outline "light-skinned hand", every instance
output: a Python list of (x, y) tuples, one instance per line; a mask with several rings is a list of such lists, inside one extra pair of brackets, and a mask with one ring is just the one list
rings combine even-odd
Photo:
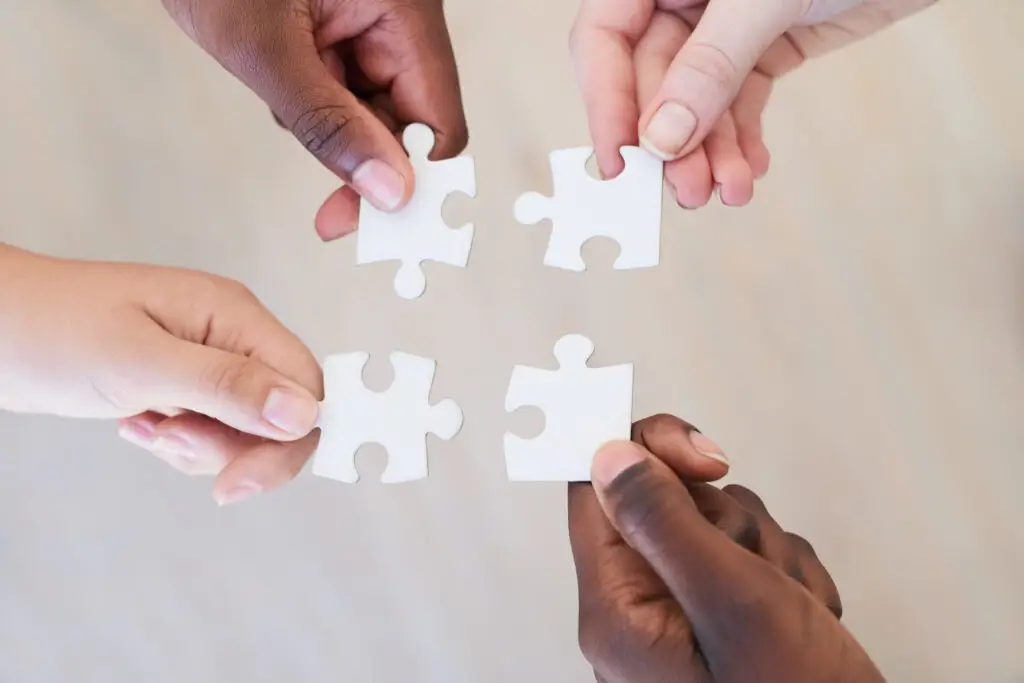
[(620, 0), (583, 0), (571, 37), (571, 47), (577, 78), (585, 103), (599, 169), (606, 178), (616, 177), (624, 167), (618, 148), (640, 144), (667, 162), (665, 175), (680, 205), (691, 209), (706, 205), (716, 187), (723, 205), (742, 206), (752, 200), (754, 184), (769, 168), (769, 154), (763, 138), (761, 119), (775, 80), (806, 61), (865, 37), (935, 2), (931, 0)]
[(287, 329), (240, 283), (192, 270), (129, 264), (75, 261), (45, 257), (0, 245), (0, 379), (0, 410), (81, 418), (120, 419), (120, 435), (186, 473), (215, 476), (214, 497), (223, 505), (289, 482), (301, 469), (316, 447), (320, 432), (314, 430), (323, 389), (321, 367), (305, 345)]

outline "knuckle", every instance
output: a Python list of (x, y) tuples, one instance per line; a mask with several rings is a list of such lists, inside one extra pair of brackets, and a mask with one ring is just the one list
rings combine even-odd
[(757, 518), (748, 511), (744, 510), (730, 516), (723, 530), (737, 544), (752, 552), (758, 552), (761, 544), (762, 533)]
[(249, 360), (225, 361), (219, 360), (211, 363), (204, 369), (199, 379), (200, 385), (215, 397), (220, 398), (226, 398), (240, 395), (250, 372), (250, 364)]
[(735, 83), (740, 71), (736, 63), (721, 48), (705, 42), (688, 42), (684, 48), (685, 56), (682, 65), (684, 69), (695, 73), (702, 78), (708, 80), (715, 86), (720, 88), (731, 89)]
[(357, 136), (358, 119), (351, 114), (346, 107), (336, 104), (306, 105), (288, 128), (308, 152), (325, 162), (344, 156)]
[(803, 556), (817, 561), (817, 555), (812, 544), (803, 537), (797, 534), (790, 532), (786, 532), (785, 535), (787, 541), (792, 549), (794, 554), (799, 556)]
[(257, 302), (258, 299), (248, 286), (236, 280), (225, 278), (217, 278), (215, 284), (221, 295), (229, 300), (247, 304)]

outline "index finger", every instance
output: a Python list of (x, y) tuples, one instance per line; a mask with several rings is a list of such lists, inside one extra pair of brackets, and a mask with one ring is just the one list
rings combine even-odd
[(624, 169), (624, 163), (619, 153), (619, 147), (638, 144), (639, 107), (637, 102), (635, 70), (633, 64), (633, 49), (652, 19), (656, 0), (583, 0), (570, 36), (570, 47), (575, 76), (583, 98), (598, 165), (602, 175), (607, 178), (615, 177)]
[(665, 463), (685, 482), (707, 482), (719, 480), (728, 473), (730, 466), (728, 459), (717, 445), (691, 424), (675, 416), (664, 414), (658, 414), (636, 422), (632, 427), (631, 440), (641, 445)]

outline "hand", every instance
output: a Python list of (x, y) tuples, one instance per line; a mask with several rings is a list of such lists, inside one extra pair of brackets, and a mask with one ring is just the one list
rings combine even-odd
[(0, 245), (0, 394), (0, 409), (23, 413), (41, 413), (78, 418), (121, 418), (121, 435), (187, 473), (217, 475), (213, 494), (221, 505), (279, 485), (296, 475), (314, 450), (320, 434), (314, 431), (323, 384), (319, 364), (302, 342), (281, 325), (246, 288), (235, 282), (195, 271), (139, 265), (69, 261), (43, 257)]
[(434, 159), (453, 157), (465, 148), (468, 136), (454, 56), (440, 0), (162, 0), (172, 17), (196, 42), (265, 101), (281, 124), (288, 128), (309, 151), (346, 184), (327, 199), (315, 218), (318, 234), (324, 239), (335, 239), (356, 229), (360, 194), (382, 211), (396, 210), (406, 204), (414, 187), (413, 169), (394, 133), (404, 124), (421, 121), (435, 130)]
[(593, 485), (578, 484), (570, 486), (569, 527), (579, 585), (580, 645), (601, 683), (651, 683), (672, 681), (732, 683), (790, 681), (805, 683), (884, 683), (884, 679), (852, 636), (840, 624), (841, 604), (835, 585), (806, 540), (783, 531), (752, 492), (736, 485), (719, 489), (701, 482), (724, 475), (724, 466), (702, 456), (697, 449), (719, 453), (705, 437), (677, 418), (660, 416), (636, 423), (633, 442), (609, 444), (598, 453), (593, 466)]
[(599, 168), (608, 179), (620, 174), (624, 165), (618, 151), (621, 146), (640, 144), (667, 161), (665, 175), (681, 207), (696, 208), (705, 205), (716, 187), (724, 205), (741, 206), (752, 200), (754, 182), (768, 171), (769, 155), (762, 136), (761, 118), (774, 81), (804, 61), (860, 39), (935, 2), (929, 0), (625, 0), (584, 0), (572, 33), (572, 53), (587, 112)]

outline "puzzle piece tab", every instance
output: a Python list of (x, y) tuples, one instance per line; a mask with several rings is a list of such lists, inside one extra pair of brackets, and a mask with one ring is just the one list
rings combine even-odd
[(586, 267), (581, 252), (583, 244), (593, 237), (609, 237), (620, 244), (620, 253), (614, 264), (615, 269), (629, 269), (656, 266), (660, 259), (661, 215), (664, 162), (639, 147), (624, 147), (620, 150), (626, 166), (619, 176), (608, 180), (598, 180), (589, 175), (585, 166), (593, 152), (592, 148), (582, 147), (555, 151), (550, 154), (554, 197), (547, 197), (535, 192), (526, 193), (517, 200), (514, 208), (516, 220), (529, 226), (547, 218), (552, 219), (552, 230), (544, 261), (545, 265), (576, 271), (584, 271)]
[(454, 401), (446, 400), (431, 406), (429, 396), (436, 368), (436, 361), (403, 353), (392, 353), (390, 357), (394, 372), (394, 381), (386, 392), (369, 391), (363, 383), (362, 374), (369, 357), (364, 351), (327, 357), (324, 364), (325, 399), (321, 405), (319, 426), (322, 434), (313, 465), (314, 475), (354, 484), (359, 478), (355, 465), (356, 452), (365, 443), (379, 443), (388, 451), (388, 463), (381, 477), (384, 483), (406, 482), (427, 477), (426, 434), (431, 433), (446, 441), (459, 433), (463, 420), (462, 411)]
[(561, 368), (556, 371), (520, 366), (514, 367), (506, 400), (506, 410), (511, 412), (525, 406), (536, 406), (545, 413), (545, 430), (535, 439), (523, 439), (510, 433), (505, 433), (504, 442), (507, 476), (514, 481), (589, 481), (594, 453), (607, 441), (630, 438), (633, 380), (633, 365), (629, 364), (592, 369), (586, 364), (594, 350), (593, 342), (580, 335), (568, 335), (558, 341), (553, 350)]
[(415, 175), (415, 191), (406, 207), (395, 213), (386, 213), (377, 209), (365, 199), (361, 200), (357, 244), (357, 264), (364, 264), (396, 260), (402, 262), (394, 281), (396, 291), (404, 299), (415, 299), (424, 293), (427, 284), (421, 263), (429, 260), (459, 267), (467, 267), (474, 231), (472, 223), (453, 230), (445, 224), (442, 217), (442, 206), (449, 195), (458, 192), (474, 197), (476, 193), (475, 165), (473, 158), (464, 156), (436, 162), (428, 159), (435, 140), (434, 132), (424, 124), (411, 124), (404, 131), (403, 138)]

